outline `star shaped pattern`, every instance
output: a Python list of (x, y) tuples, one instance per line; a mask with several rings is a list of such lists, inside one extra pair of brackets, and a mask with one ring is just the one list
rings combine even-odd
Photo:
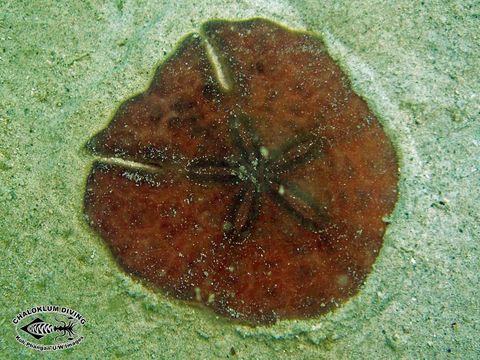
[(241, 184), (241, 188), (235, 199), (224, 224), (224, 238), (230, 242), (237, 243), (245, 241), (250, 235), (260, 212), (261, 196), (269, 196), (273, 202), (282, 208), (304, 227), (316, 232), (321, 231), (323, 225), (328, 221), (326, 212), (315, 200), (313, 196), (295, 184), (282, 181), (281, 175), (309, 161), (318, 155), (320, 139), (312, 134), (305, 134), (296, 137), (295, 142), (291, 142), (280, 147), (281, 150), (272, 156), (267, 148), (263, 146), (261, 138), (253, 127), (251, 119), (245, 114), (232, 115), (229, 120), (229, 127), (232, 144), (236, 147), (240, 156), (231, 158), (215, 159), (201, 158), (195, 159), (188, 164), (187, 169), (188, 178), (205, 183), (218, 182), (236, 184)]

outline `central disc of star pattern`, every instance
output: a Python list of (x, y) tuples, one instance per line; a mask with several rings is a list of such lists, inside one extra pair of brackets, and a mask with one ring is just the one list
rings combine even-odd
[(305, 318), (327, 312), (353, 296), (364, 282), (380, 250), (386, 227), (383, 218), (392, 212), (397, 196), (398, 164), (392, 145), (365, 101), (353, 92), (346, 77), (328, 54), (320, 39), (308, 33), (291, 31), (268, 20), (254, 19), (243, 21), (210, 21), (203, 25), (200, 33), (187, 36), (157, 70), (148, 90), (122, 103), (108, 125), (91, 139), (86, 148), (98, 157), (87, 180), (84, 207), (87, 221), (107, 244), (121, 268), (176, 298), (200, 303), (227, 317), (255, 324), (291, 318)]

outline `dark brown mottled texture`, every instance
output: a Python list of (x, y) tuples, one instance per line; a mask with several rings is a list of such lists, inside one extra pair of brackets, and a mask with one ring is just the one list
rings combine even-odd
[[(386, 225), (381, 219), (391, 212), (396, 200), (397, 162), (393, 147), (365, 102), (352, 91), (348, 81), (317, 38), (308, 34), (290, 31), (269, 21), (256, 19), (238, 22), (212, 21), (204, 25), (201, 36), (194, 34), (185, 38), (175, 53), (160, 66), (148, 90), (122, 104), (109, 125), (89, 142), (88, 148), (99, 156), (126, 159), (145, 166), (128, 165), (104, 160), (96, 162), (88, 179), (84, 210), (90, 224), (109, 245), (122, 267), (178, 298), (200, 302), (222, 314), (252, 323), (266, 323), (284, 318), (303, 318), (323, 313), (356, 293), (370, 271), (381, 247)], [(229, 88), (221, 86), (206, 50), (205, 39), (210, 43), (219, 60)]]

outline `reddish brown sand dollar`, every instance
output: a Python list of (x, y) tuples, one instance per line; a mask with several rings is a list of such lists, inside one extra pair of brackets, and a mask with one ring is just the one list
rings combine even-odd
[(371, 269), (381, 247), (386, 225), (381, 219), (392, 211), (396, 200), (397, 160), (390, 142), (365, 102), (351, 90), (348, 80), (327, 53), (321, 41), (312, 35), (290, 31), (269, 21), (256, 19), (238, 22), (214, 21), (205, 24), (200, 34), (193, 34), (185, 38), (175, 52), (159, 67), (149, 88), (142, 94), (126, 101), (119, 109), (109, 125), (88, 143), (88, 148), (103, 159), (96, 162), (88, 178), (84, 210), (90, 224), (108, 244), (123, 268), (157, 286), (173, 297), (202, 303), (221, 314), (252, 323), (266, 323), (285, 318), (304, 318), (323, 313), (355, 294)]

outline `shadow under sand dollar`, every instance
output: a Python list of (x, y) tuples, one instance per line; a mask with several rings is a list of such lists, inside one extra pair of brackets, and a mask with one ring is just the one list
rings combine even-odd
[(149, 88), (143, 93), (127, 101), (119, 108), (110, 124), (88, 143), (87, 147), (102, 159), (95, 162), (87, 182), (85, 213), (90, 224), (108, 244), (122, 267), (157, 286), (173, 297), (201, 303), (221, 314), (250, 323), (270, 323), (278, 319), (310, 317), (323, 313), (354, 295), (369, 273), (381, 247), (386, 225), (381, 219), (392, 211), (397, 198), (398, 165), (394, 150), (376, 118), (362, 99), (352, 91), (348, 80), (327, 53), (321, 41), (311, 34), (291, 31), (263, 18), (244, 21), (210, 21), (203, 25), (201, 33), (187, 36), (172, 55), (159, 67)]

